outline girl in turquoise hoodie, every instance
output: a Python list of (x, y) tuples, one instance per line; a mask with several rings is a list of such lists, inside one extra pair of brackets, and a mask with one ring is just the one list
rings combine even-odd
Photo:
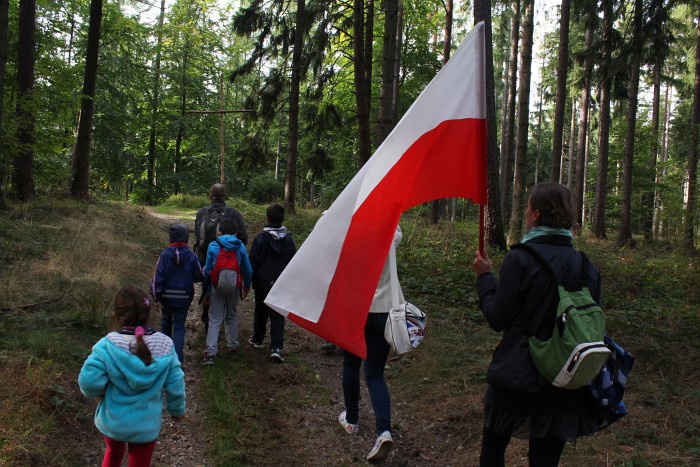
[(93, 347), (92, 352), (83, 365), (77, 381), (84, 396), (100, 398), (95, 417), (95, 424), (103, 435), (107, 446), (102, 466), (120, 466), (128, 444), (128, 467), (149, 466), (161, 425), (164, 389), (167, 396), (166, 409), (174, 421), (183, 420), (185, 411), (185, 385), (183, 373), (171, 339), (165, 335), (146, 327), (150, 312), (150, 302), (147, 292), (135, 286), (123, 286), (116, 295), (114, 315), (121, 328), (105, 336)]

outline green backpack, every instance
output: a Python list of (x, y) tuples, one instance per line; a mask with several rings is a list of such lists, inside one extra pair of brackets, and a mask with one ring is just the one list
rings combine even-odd
[(526, 250), (551, 273), (558, 285), (559, 300), (552, 337), (548, 340), (542, 342), (534, 336), (529, 337), (529, 354), (539, 373), (553, 386), (568, 389), (575, 389), (588, 385), (598, 374), (610, 354), (610, 349), (604, 344), (605, 326), (604, 312), (592, 297), (586, 284), (589, 262), (587, 256), (581, 252), (582, 268), (578, 289), (568, 291), (562, 284), (550, 265), (535, 248), (527, 244), (518, 244), (511, 247)]

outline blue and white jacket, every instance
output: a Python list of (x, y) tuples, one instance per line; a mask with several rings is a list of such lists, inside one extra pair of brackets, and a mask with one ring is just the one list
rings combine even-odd
[(88, 397), (101, 397), (95, 415), (95, 424), (101, 433), (114, 440), (135, 443), (149, 443), (156, 439), (161, 429), (164, 390), (167, 397), (166, 408), (170, 416), (182, 416), (185, 412), (185, 385), (184, 374), (170, 338), (159, 332), (142, 337), (152, 353), (153, 361), (148, 366), (136, 355), (129, 350), (136, 345), (136, 336), (111, 332), (94, 345), (79, 374), (78, 381), (82, 393)]

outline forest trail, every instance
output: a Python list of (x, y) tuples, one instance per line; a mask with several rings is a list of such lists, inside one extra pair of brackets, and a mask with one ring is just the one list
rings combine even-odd
[[(280, 364), (269, 361), (269, 331), (263, 349), (255, 349), (246, 342), (251, 334), (254, 303), (254, 291), (238, 306), (240, 352), (236, 358), (252, 359), (254, 382), (247, 387), (256, 387), (254, 393), (245, 395), (263, 405), (268, 404), (267, 416), (255, 420), (257, 425), (250, 430), (262, 430), (265, 436), (255, 438), (267, 440), (264, 446), (244, 446), (244, 450), (253, 453), (246, 461), (246, 465), (345, 465), (366, 464), (365, 457), (375, 441), (374, 416), (366, 386), (362, 383), (360, 407), (360, 430), (357, 436), (347, 435), (337, 422), (338, 415), (343, 409), (342, 382), (342, 350), (328, 352), (322, 350), (323, 340), (288, 321), (285, 328), (285, 362)], [(163, 426), (153, 457), (153, 466), (202, 466), (213, 465), (205, 460), (208, 443), (212, 442), (212, 434), (206, 431), (205, 399), (200, 386), (205, 368), (201, 364), (205, 336), (197, 285), (197, 294), (188, 314), (185, 349), (185, 365), (187, 400), (187, 413), (184, 422), (175, 423), (164, 413)], [(395, 398), (392, 402), (395, 448), (383, 465), (399, 465), (403, 466), (431, 464), (431, 458), (439, 449), (439, 434), (428, 440), (424, 436), (431, 428), (416, 430), (415, 420), (420, 414), (400, 414), (406, 405)], [(293, 386), (299, 390), (299, 375), (310, 370), (315, 374), (316, 389), (301, 403), (290, 407), (285, 397), (285, 386)], [(157, 219), (162, 228), (174, 222), (181, 222), (189, 226), (191, 222), (151, 212)], [(282, 419), (273, 404), (286, 404)], [(161, 317), (157, 313), (153, 316), (152, 325), (157, 328)], [(233, 358), (222, 353), (220, 359)], [(223, 328), (220, 337), (220, 346), (223, 342)], [(255, 453), (265, 453), (257, 459)], [(408, 446), (419, 446), (415, 450)]]

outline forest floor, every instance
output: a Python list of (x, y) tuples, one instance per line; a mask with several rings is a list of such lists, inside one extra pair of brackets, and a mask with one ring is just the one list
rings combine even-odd
[[(261, 431), (261, 436), (245, 437), (243, 443), (252, 441), (260, 446), (242, 446), (241, 465), (345, 465), (366, 464), (365, 458), (375, 442), (374, 418), (370, 399), (364, 381), (361, 390), (359, 432), (357, 436), (347, 435), (336, 420), (343, 408), (342, 381), (343, 350), (326, 351), (322, 348), (324, 341), (291, 323), (286, 323), (284, 364), (269, 360), (269, 331), (263, 349), (255, 349), (246, 342), (251, 334), (254, 303), (252, 290), (250, 295), (238, 305), (239, 355), (231, 356), (225, 350), (224, 329), (220, 334), (220, 352), (215, 365), (225, 365), (231, 379), (236, 381), (235, 367), (228, 367), (232, 360), (246, 360), (252, 367), (252, 380), (239, 385), (234, 382), (231, 387), (247, 390), (251, 406), (284, 405), (284, 421), (275, 415), (278, 410), (271, 410), (256, 422), (262, 426), (243, 428), (252, 432)], [(227, 462), (207, 462), (207, 453), (215, 441), (213, 434), (208, 431), (206, 399), (202, 385), (211, 367), (201, 366), (205, 336), (197, 293), (188, 315), (184, 370), (186, 374), (187, 414), (184, 421), (175, 424), (164, 411), (162, 430), (154, 453), (153, 466), (187, 466), (232, 465)], [(383, 465), (403, 466), (450, 465), (443, 462), (435, 464), (436, 459), (450, 459), (449, 453), (440, 452), (445, 435), (441, 430), (419, 424), (420, 414), (412, 412), (409, 403), (392, 402), (395, 448)], [(309, 403), (288, 402), (284, 388), (301, 384), (299, 374), (314, 374)], [(152, 213), (166, 225), (176, 220), (171, 217)], [(264, 453), (264, 457), (258, 458), (244, 454), (247, 450)], [(387, 373), (391, 371), (391, 365), (405, 357), (394, 356), (388, 363)], [(188, 226), (192, 221), (180, 220)], [(153, 323), (159, 322), (159, 316), (154, 318)]]
[[(91, 347), (110, 328), (114, 292), (125, 283), (147, 286), (159, 254), (167, 242), (167, 225), (176, 221), (191, 225), (196, 207), (150, 209), (118, 203), (88, 203), (43, 198), (30, 205), (15, 206), (0, 217), (0, 375), (0, 465), (99, 466), (105, 443), (92, 422), (97, 402), (80, 394), (76, 377)], [(166, 413), (153, 460), (153, 466), (291, 466), (362, 465), (375, 440), (373, 409), (363, 383), (359, 435), (348, 436), (336, 421), (343, 408), (341, 351), (323, 353), (320, 338), (287, 321), (284, 364), (271, 362), (267, 348), (255, 349), (246, 343), (252, 329), (253, 294), (239, 305), (239, 355), (222, 354), (211, 367), (201, 367), (205, 339), (198, 305), (194, 304), (188, 317), (185, 366), (188, 408), (185, 420), (174, 424)], [(667, 245), (643, 245), (634, 249), (616, 249), (608, 242), (580, 239), (579, 243), (600, 268), (603, 275), (608, 332), (637, 357), (625, 396), (630, 414), (602, 432), (566, 445), (561, 466), (700, 466), (700, 376), (698, 256), (682, 254)], [(429, 332), (420, 349), (400, 357), (391, 356), (384, 373), (391, 393), (392, 424), (395, 446), (385, 466), (478, 466), (486, 369), (501, 336), (489, 328), (480, 314), (471, 271), (465, 270), (465, 256), (476, 248), (473, 228), (463, 222), (428, 227), (421, 214), (403, 216), (404, 237), (399, 260), (403, 289), (429, 316)], [(303, 210), (285, 221), (300, 246), (320, 214)], [(237, 201), (248, 221), (251, 237), (262, 228), (265, 207)], [(527, 442), (512, 440), (506, 453), (506, 466), (527, 466)], [(157, 329), (160, 317), (155, 312), (151, 325)], [(493, 253), (495, 265), (502, 260), (502, 254)]]

